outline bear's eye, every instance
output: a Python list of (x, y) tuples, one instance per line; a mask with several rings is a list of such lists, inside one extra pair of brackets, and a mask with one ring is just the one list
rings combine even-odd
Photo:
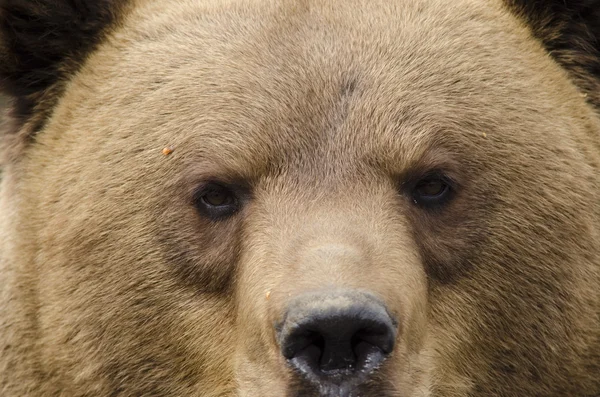
[(196, 206), (200, 213), (212, 219), (219, 219), (227, 217), (233, 214), (238, 210), (239, 202), (234, 192), (230, 189), (219, 184), (213, 183), (209, 183), (201, 188), (196, 194), (194, 200)]
[(412, 197), (415, 204), (425, 207), (436, 207), (445, 204), (450, 198), (452, 191), (449, 181), (443, 175), (435, 174), (424, 177), (414, 185)]
[(217, 190), (210, 191), (204, 194), (201, 198), (206, 205), (215, 206), (222, 206), (231, 204), (233, 202), (233, 198), (231, 194), (224, 190), (221, 189)]

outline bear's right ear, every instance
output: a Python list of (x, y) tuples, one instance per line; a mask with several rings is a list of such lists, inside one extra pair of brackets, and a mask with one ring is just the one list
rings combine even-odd
[(87, 56), (102, 39), (107, 29), (117, 21), (127, 0), (0, 0), (0, 91), (12, 98), (11, 117), (19, 124), (23, 124), (35, 116), (38, 124), (42, 124), (52, 108), (64, 85), (71, 75), (76, 72)]
[(600, 110), (600, 0), (505, 0), (509, 7), (530, 26), (533, 36), (541, 42), (552, 57), (569, 72), (572, 80), (587, 98), (588, 102)]

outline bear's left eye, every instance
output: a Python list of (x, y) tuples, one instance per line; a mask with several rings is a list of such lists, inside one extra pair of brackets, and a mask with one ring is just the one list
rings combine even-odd
[(194, 202), (196, 207), (201, 214), (215, 220), (224, 218), (234, 214), (239, 208), (239, 201), (236, 195), (231, 189), (216, 183), (209, 183), (201, 188), (195, 195)]
[(412, 193), (412, 197), (415, 204), (425, 207), (436, 207), (445, 204), (450, 199), (452, 192), (452, 188), (450, 182), (443, 175), (437, 174), (432, 174), (420, 179), (414, 186)]

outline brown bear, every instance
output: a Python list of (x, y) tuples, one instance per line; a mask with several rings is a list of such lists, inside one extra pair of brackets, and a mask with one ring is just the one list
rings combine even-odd
[(1, 0), (0, 5), (0, 86), (12, 99), (2, 138), (2, 179), (0, 191), (0, 396), (29, 396), (334, 397), (600, 396), (600, 1), (583, 0), (276, 0)]

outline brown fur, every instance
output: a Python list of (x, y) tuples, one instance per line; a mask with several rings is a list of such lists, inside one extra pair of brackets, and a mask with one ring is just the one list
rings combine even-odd
[[(291, 299), (305, 291), (340, 287), (367, 290), (381, 298), (401, 323), (394, 353), (357, 393), (365, 397), (542, 396), (597, 396), (600, 392), (600, 230), (600, 119), (564, 69), (550, 57), (523, 21), (497, 0), (366, 1), (260, 1), (136, 0), (120, 17), (120, 22), (70, 76), (34, 143), (13, 145), (5, 162), (0, 198), (0, 396), (317, 396), (301, 382), (280, 355), (273, 329)], [(199, 214), (191, 201), (198, 186), (206, 180), (240, 184), (251, 193), (241, 212), (215, 223)], [(442, 169), (458, 183), (457, 194), (447, 207), (431, 212), (414, 205), (406, 187), (431, 169)], [(7, 136), (21, 137), (28, 123)]]

